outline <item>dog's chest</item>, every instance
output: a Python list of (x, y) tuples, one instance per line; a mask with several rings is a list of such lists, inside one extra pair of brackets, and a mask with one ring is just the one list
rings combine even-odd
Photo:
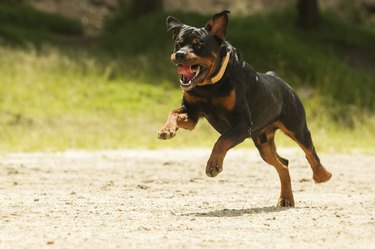
[(224, 95), (210, 95), (202, 96), (191, 94), (188, 92), (184, 92), (184, 101), (190, 105), (193, 105), (197, 107), (202, 111), (204, 110), (209, 111), (209, 110), (213, 111), (215, 110), (232, 112), (236, 104), (236, 93), (234, 89), (232, 89), (228, 94)]
[(188, 106), (192, 106), (199, 114), (201, 116), (205, 117), (208, 121), (218, 132), (222, 133), (231, 128), (236, 121), (235, 121), (236, 93), (233, 88), (229, 93), (225, 95), (201, 96), (194, 95), (187, 92), (184, 93), (184, 101)]

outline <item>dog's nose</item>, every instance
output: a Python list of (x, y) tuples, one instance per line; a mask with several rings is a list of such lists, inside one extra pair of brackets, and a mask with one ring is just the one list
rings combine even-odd
[(175, 55), (176, 59), (177, 60), (184, 60), (186, 57), (186, 53), (182, 51), (178, 51), (178, 53), (177, 51)]

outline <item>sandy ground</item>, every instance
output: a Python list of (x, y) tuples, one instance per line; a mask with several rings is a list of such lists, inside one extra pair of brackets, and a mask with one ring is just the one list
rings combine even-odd
[(312, 173), (302, 153), (296, 149), (279, 150), (281, 155), (289, 158), (296, 208), (275, 208), (279, 192), (279, 182), (276, 171), (262, 161), (255, 150), (231, 150), (225, 160), (224, 171), (217, 177), (212, 179), (205, 176), (205, 166), (210, 150), (204, 149), (185, 150), (139, 150), (19, 154), (0, 154), (0, 248), (320, 248), (375, 248), (375, 156), (329, 154), (321, 155), (322, 162), (335, 174), (329, 183), (316, 184), (311, 180)]

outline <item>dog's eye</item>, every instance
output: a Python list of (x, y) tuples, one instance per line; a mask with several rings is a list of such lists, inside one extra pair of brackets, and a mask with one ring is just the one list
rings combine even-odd
[(184, 40), (183, 39), (179, 39), (178, 41), (177, 39), (176, 46), (178, 47), (182, 47), (184, 43)]
[(203, 47), (203, 43), (202, 43), (198, 41), (193, 44), (193, 48), (197, 50), (201, 49)]

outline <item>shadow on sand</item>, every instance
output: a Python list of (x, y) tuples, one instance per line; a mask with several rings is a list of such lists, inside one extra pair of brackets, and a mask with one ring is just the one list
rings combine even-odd
[(235, 217), (249, 214), (268, 213), (279, 212), (287, 210), (291, 208), (278, 208), (274, 206), (270, 206), (272, 207), (253, 208), (245, 209), (225, 209), (206, 212), (198, 212), (194, 213), (180, 214), (183, 216), (187, 216), (206, 217)]

